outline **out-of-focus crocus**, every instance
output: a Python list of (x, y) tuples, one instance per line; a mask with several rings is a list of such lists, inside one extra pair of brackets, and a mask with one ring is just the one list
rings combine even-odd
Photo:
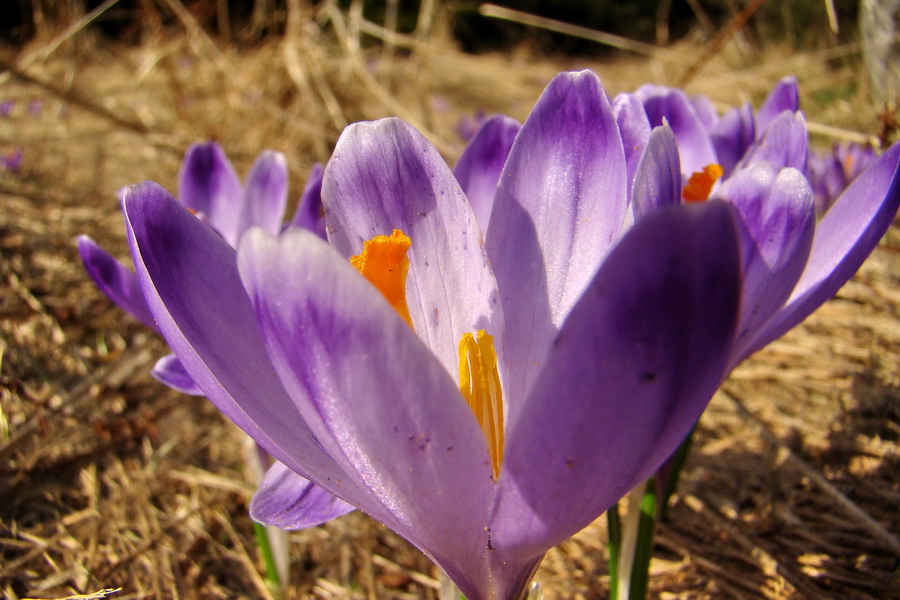
[[(253, 226), (275, 235), (281, 231), (287, 198), (287, 165), (282, 154), (272, 151), (262, 152), (253, 165), (243, 186), (220, 145), (211, 142), (192, 145), (187, 151), (180, 173), (179, 199), (183, 206), (192, 213), (214, 234), (233, 247), (244, 232)], [(100, 290), (119, 306), (155, 332), (160, 332), (135, 273), (119, 262), (87, 236), (79, 236), (78, 248), (86, 270)], [(294, 514), (283, 516), (282, 529), (297, 529), (319, 524), (354, 509), (297, 475), (286, 476), (282, 465), (271, 465), (271, 477), (279, 477), (297, 491)], [(324, 235), (320, 196), (322, 165), (314, 165), (290, 227), (305, 227)], [(192, 395), (205, 395), (173, 353), (158, 360), (151, 373), (155, 378), (175, 390)], [(254, 471), (270, 468), (271, 460), (262, 455), (258, 466), (253, 462)]]
[(17, 173), (21, 167), (24, 156), (24, 152), (20, 147), (0, 154), (0, 170), (1, 170), (11, 173)]
[[(357, 124), (343, 132), (321, 184), (329, 244), (308, 231), (248, 231), (236, 250), (155, 183), (140, 184), (124, 191), (123, 204), (136, 273), (159, 328), (191, 377), (217, 406), (285, 466), (373, 516), (411, 541), (445, 570), (470, 600), (519, 598), (546, 550), (584, 527), (655, 470), (688, 433), (737, 357), (785, 331), (835, 292), (869, 253), (896, 213), (898, 149), (892, 149), (850, 187), (825, 219), (816, 226), (808, 183), (797, 169), (751, 163), (716, 188), (699, 180), (692, 203), (682, 202), (682, 162), (672, 128), (649, 128), (630, 192), (622, 129), (629, 107), (613, 111), (596, 75), (586, 71), (557, 75), (516, 134), (498, 179), (486, 231), (480, 225), (459, 182), (432, 146), (410, 126), (396, 118)], [(278, 523), (298, 496), (290, 481), (270, 472), (250, 507), (256, 519)]]
[(840, 195), (877, 157), (874, 149), (870, 146), (853, 143), (845, 144), (835, 143), (830, 150), (814, 151), (810, 152), (807, 168), (807, 175), (813, 190), (816, 209), (817, 214), (822, 215), (827, 211)]
[(15, 105), (15, 100), (6, 100), (4, 101), (0, 101), (0, 116), (5, 117), (10, 116)]

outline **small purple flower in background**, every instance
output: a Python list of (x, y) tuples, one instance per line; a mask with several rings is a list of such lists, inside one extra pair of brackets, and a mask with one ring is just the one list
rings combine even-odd
[(835, 143), (831, 150), (811, 151), (807, 168), (807, 175), (813, 190), (817, 214), (822, 215), (827, 211), (847, 186), (855, 180), (877, 157), (874, 149), (870, 146), (853, 143), (845, 144)]
[[(282, 153), (266, 150), (256, 159), (243, 186), (220, 146), (211, 142), (190, 146), (181, 168), (179, 196), (181, 203), (206, 227), (231, 245), (235, 245), (243, 232), (254, 226), (275, 235), (287, 227), (306, 227), (324, 236), (324, 220), (320, 214), (322, 165), (314, 165), (296, 213), (290, 224), (282, 224), (287, 198), (287, 165)], [(86, 270), (99, 289), (120, 307), (154, 331), (160, 332), (136, 275), (99, 246), (89, 236), (79, 236), (78, 248)], [(304, 501), (297, 504), (307, 510), (303, 520), (293, 519), (293, 529), (311, 526), (353, 510), (329, 494), (325, 494), (297, 475), (289, 483), (303, 492)], [(157, 361), (152, 374), (157, 380), (178, 391), (192, 395), (204, 395), (175, 355), (170, 354)], [(271, 469), (279, 473), (283, 468), (276, 464)]]
[(36, 118), (40, 116), (43, 106), (43, 101), (39, 99), (36, 99), (29, 102), (28, 107), (28, 112), (31, 116)]
[(11, 173), (17, 173), (21, 167), (23, 159), (23, 149), (15, 149), (0, 154), (0, 170), (1, 170)]
[(0, 102), (0, 116), (4, 117), (8, 117), (11, 113), (15, 105), (15, 101), (11, 100), (8, 100)]

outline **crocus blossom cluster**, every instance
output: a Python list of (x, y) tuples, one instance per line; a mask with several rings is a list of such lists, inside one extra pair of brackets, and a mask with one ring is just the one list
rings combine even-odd
[(328, 241), (305, 229), (210, 227), (214, 211), (179, 201), (149, 181), (123, 191), (122, 202), (136, 275), (146, 309), (192, 381), (231, 419), (280, 461), (263, 482), (251, 505), (255, 519), (287, 525), (305, 517), (297, 503), (306, 479), (395, 529), (440, 565), (470, 600), (519, 598), (546, 551), (588, 524), (659, 466), (685, 437), (728, 372), (741, 359), (796, 324), (828, 298), (854, 273), (892, 221), (900, 199), (896, 177), (900, 148), (891, 148), (851, 185), (818, 223), (805, 170), (807, 133), (795, 103), (737, 116), (739, 127), (725, 126), (677, 91), (651, 87), (609, 100), (594, 72), (557, 75), (522, 125), (504, 117), (488, 119), (452, 172), (432, 145), (398, 118), (355, 124), (344, 130), (320, 185)]

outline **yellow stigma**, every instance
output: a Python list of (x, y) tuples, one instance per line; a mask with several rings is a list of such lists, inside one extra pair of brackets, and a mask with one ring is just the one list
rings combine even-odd
[(693, 173), (684, 187), (682, 191), (682, 197), (686, 203), (704, 202), (708, 199), (714, 184), (723, 174), (723, 168), (718, 164), (713, 163), (705, 167), (700, 171)]
[(502, 394), (493, 337), (480, 329), (476, 334), (464, 333), (459, 345), (459, 356), (460, 390), (478, 420), (487, 443), (492, 466), (493, 477), (495, 481), (499, 476), (503, 456), (504, 438), (504, 422)]
[(411, 244), (411, 239), (398, 229), (394, 229), (390, 236), (380, 235), (364, 242), (362, 253), (350, 258), (351, 265), (379, 290), (391, 305), (412, 328), (412, 323), (407, 305), (405, 287), (409, 264), (407, 252)]

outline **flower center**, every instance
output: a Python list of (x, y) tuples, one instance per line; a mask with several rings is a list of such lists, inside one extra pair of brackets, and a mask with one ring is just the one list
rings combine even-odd
[[(481, 329), (474, 333), (464, 333), (459, 345), (459, 384), (461, 393), (477, 419), (487, 442), (494, 480), (498, 478), (502, 461), (504, 438), (504, 422), (502, 394), (496, 354), (493, 343), (493, 337)], [(364, 242), (362, 253), (350, 258), (350, 264), (377, 288), (412, 329), (412, 324), (406, 301), (405, 284), (409, 266), (407, 255), (412, 240), (401, 231), (395, 228), (390, 236), (380, 235)]]
[(400, 229), (394, 229), (390, 236), (380, 235), (364, 242), (362, 253), (350, 258), (351, 265), (379, 290), (391, 305), (412, 328), (412, 324), (406, 300), (405, 284), (409, 266), (409, 260), (406, 256), (412, 241)]
[(496, 356), (493, 343), (493, 336), (486, 334), (484, 330), (479, 330), (476, 334), (464, 333), (459, 345), (459, 383), (461, 392), (477, 419), (487, 442), (494, 479), (498, 479), (503, 456), (504, 438), (504, 422), (502, 394)]
[(682, 191), (682, 197), (686, 203), (704, 202), (708, 199), (713, 186), (718, 179), (723, 175), (723, 168), (718, 164), (713, 163), (704, 167), (701, 171), (696, 172), (691, 175), (688, 182), (684, 187)]

